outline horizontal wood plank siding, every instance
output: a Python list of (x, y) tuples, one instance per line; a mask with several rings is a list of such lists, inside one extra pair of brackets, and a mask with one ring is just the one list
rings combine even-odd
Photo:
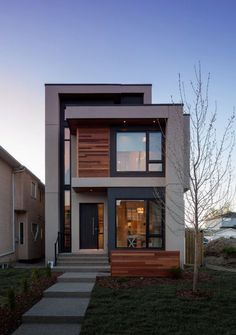
[(78, 128), (77, 131), (78, 164), (78, 177), (108, 177), (110, 173), (109, 172), (109, 159), (110, 133), (109, 128)]
[(179, 251), (164, 251), (144, 250), (146, 251), (138, 250), (116, 250), (111, 252), (111, 270), (112, 276), (123, 277), (141, 276), (146, 277), (150, 276), (157, 277), (167, 277), (171, 274), (169, 270), (173, 267), (180, 267), (180, 255)]

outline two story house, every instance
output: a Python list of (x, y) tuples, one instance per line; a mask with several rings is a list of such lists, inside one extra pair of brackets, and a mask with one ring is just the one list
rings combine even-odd
[(28, 260), (38, 259), (43, 257), (45, 248), (44, 241), (45, 219), (44, 214), (44, 194), (45, 188), (43, 183), (29, 170), (23, 166), (2, 147), (0, 145), (0, 264), (6, 264), (14, 262), (17, 260), (30, 261)]
[(117, 249), (147, 250), (151, 249), (160, 250), (179, 251), (182, 265), (184, 261), (184, 193), (189, 187), (188, 173), (189, 165), (189, 116), (183, 113), (183, 104), (152, 104), (152, 85), (106, 84), (46, 84), (46, 246), (46, 261), (54, 261), (54, 243), (59, 238), (59, 252), (79, 253), (90, 250), (107, 253)]

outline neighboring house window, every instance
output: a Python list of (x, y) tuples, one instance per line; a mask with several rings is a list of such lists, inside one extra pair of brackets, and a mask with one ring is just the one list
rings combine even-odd
[(125, 175), (125, 173), (138, 174), (160, 173), (164, 172), (164, 164), (163, 153), (163, 137), (161, 131), (117, 131), (115, 135), (115, 143), (116, 151), (113, 157), (115, 161), (113, 167), (115, 164), (115, 174), (121, 174)]
[(22, 246), (24, 243), (24, 223), (22, 222), (20, 222), (19, 227), (19, 241)]
[(36, 241), (38, 237), (39, 231), (39, 225), (35, 223), (32, 223), (31, 226), (31, 231), (33, 238), (34, 241)]
[(36, 199), (37, 195), (37, 186), (36, 182), (31, 182), (31, 197), (35, 199)]
[(123, 248), (153, 248), (164, 249), (164, 210), (160, 201), (150, 200), (116, 200), (116, 239), (116, 246)]
[(39, 198), (40, 204), (43, 200), (43, 193), (42, 189), (39, 189)]

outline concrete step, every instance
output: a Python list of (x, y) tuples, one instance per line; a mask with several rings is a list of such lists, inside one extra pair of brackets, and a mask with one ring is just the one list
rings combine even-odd
[(57, 283), (50, 287), (46, 290), (44, 292), (44, 297), (63, 298), (71, 297), (71, 298), (75, 297), (84, 298), (89, 298), (91, 294), (92, 290), (94, 286), (94, 283), (75, 283), (77, 282), (71, 283), (65, 282), (63, 283)]
[(93, 263), (98, 263), (96, 262), (103, 263), (109, 263), (109, 259), (104, 257), (100, 258), (100, 257), (95, 258), (97, 257), (58, 257), (57, 261), (60, 262), (72, 262), (70, 263), (76, 262)]
[(65, 335), (79, 335), (81, 329), (81, 325), (77, 324), (62, 324), (64, 323), (58, 324), (50, 324), (52, 323), (46, 324), (36, 323), (32, 324), (28, 323), (29, 324), (23, 324), (11, 335), (52, 335), (56, 334)]
[(81, 282), (94, 283), (96, 279), (97, 276), (107, 276), (110, 274), (106, 272), (107, 273), (86, 272), (81, 272), (83, 273), (77, 272), (69, 272), (63, 274), (59, 277), (57, 279), (58, 282)]
[(89, 266), (99, 266), (108, 265), (110, 264), (106, 261), (87, 261), (76, 260), (70, 261), (72, 260), (66, 261), (62, 260), (64, 261), (59, 260), (58, 262), (57, 260), (57, 265), (60, 266), (65, 266), (70, 265), (75, 266), (79, 265), (84, 266), (82, 265)]
[(23, 315), (22, 319), (24, 323), (35, 323), (40, 324), (38, 323), (50, 324), (54, 323), (61, 324), (70, 323), (68, 324), (75, 323), (82, 323), (87, 308), (89, 303), (89, 298), (43, 298), (35, 305), (28, 311)]
[(90, 260), (99, 261), (97, 260), (105, 261), (109, 262), (109, 257), (105, 256), (98, 256), (100, 257), (96, 256), (97, 257), (92, 256), (88, 255), (90, 256), (83, 255), (77, 256), (62, 256), (60, 255), (56, 257), (58, 258), (56, 259), (61, 260), (79, 260), (77, 259), (81, 260), (90, 261)]
[(52, 271), (59, 272), (97, 272), (108, 272), (110, 271), (110, 267), (109, 265), (97, 266), (81, 266), (83, 265), (77, 266), (68, 265), (66, 266), (57, 266), (52, 269)]
[(78, 253), (61, 253), (57, 256), (60, 257), (89, 257), (87, 258), (92, 257), (97, 257), (95, 258), (104, 257), (108, 257), (108, 254), (103, 252), (103, 253), (95, 251), (96, 252), (89, 252), (91, 253), (86, 252), (82, 252), (82, 251)]

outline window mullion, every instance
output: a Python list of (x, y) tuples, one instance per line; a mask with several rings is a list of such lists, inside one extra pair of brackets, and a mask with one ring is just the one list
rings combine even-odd
[(148, 168), (149, 164), (149, 134), (147, 130), (146, 132), (146, 172), (150, 171), (149, 170)]

